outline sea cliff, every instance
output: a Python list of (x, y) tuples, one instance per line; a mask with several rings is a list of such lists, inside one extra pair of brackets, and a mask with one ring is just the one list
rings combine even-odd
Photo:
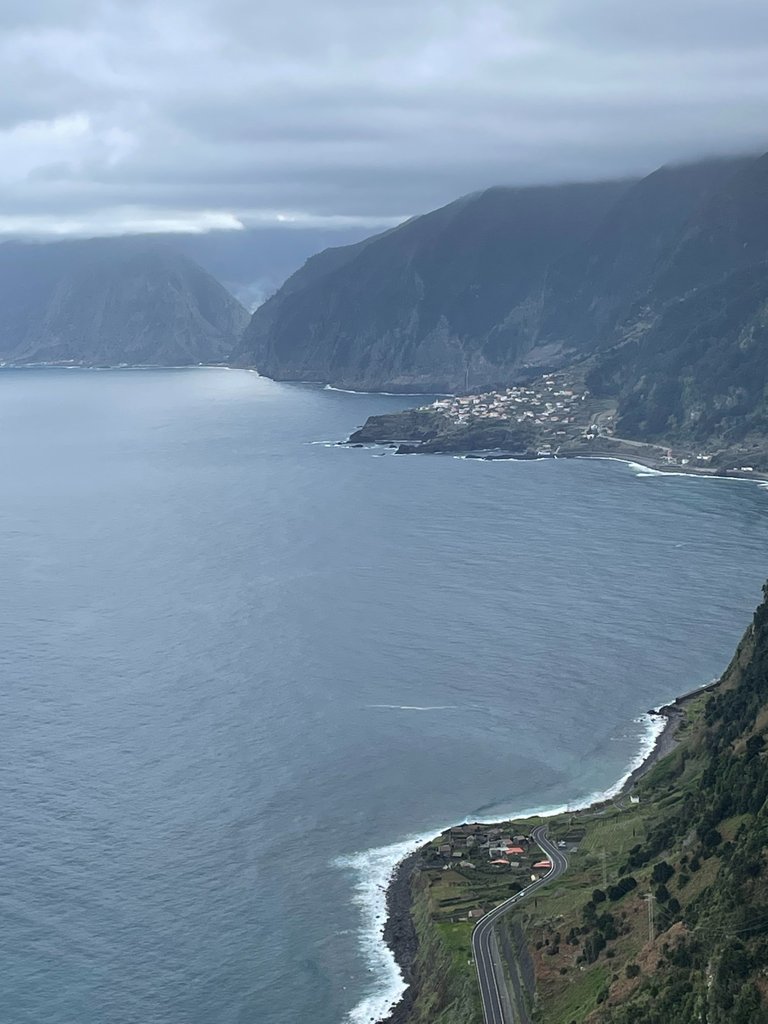
[[(768, 950), (768, 868), (762, 853), (768, 839), (768, 761), (763, 734), (768, 722), (768, 590), (722, 679), (651, 713), (667, 720), (652, 752), (628, 777), (620, 792), (597, 804), (546, 820), (551, 836), (568, 851), (569, 871), (510, 915), (501, 938), (509, 983), (535, 973), (535, 998), (519, 992), (521, 1018), (547, 1024), (625, 1024), (640, 1019), (651, 1024), (708, 1022), (712, 1024), (766, 1024), (768, 1001), (761, 980)], [(468, 942), (479, 910), (489, 910), (527, 879), (535, 853), (522, 841), (520, 852), (488, 862), (496, 851), (487, 842), (522, 840), (540, 818), (451, 828), (418, 851), (395, 873), (389, 890), (387, 939), (410, 987), (386, 1024), (472, 1024), (483, 1019)], [(738, 952), (738, 975), (733, 974), (734, 949)], [(524, 935), (524, 949), (517, 942), (515, 935)]]

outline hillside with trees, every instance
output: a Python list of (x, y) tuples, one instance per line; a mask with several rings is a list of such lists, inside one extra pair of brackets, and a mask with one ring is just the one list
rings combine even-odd
[[(677, 728), (677, 746), (615, 799), (547, 820), (550, 837), (568, 849), (568, 871), (502, 919), (497, 931), (509, 991), (520, 1019), (545, 1024), (768, 1024), (768, 618), (768, 584), (763, 599), (721, 682), (665, 710)], [(481, 1020), (479, 995), (469, 949), (476, 907), (486, 911), (526, 885), (537, 852), (532, 844), (519, 866), (491, 862), (479, 843), (492, 825), (454, 827), (423, 848), (411, 880), (411, 920), (419, 944), (413, 960), (405, 964), (412, 982), (407, 1013), (395, 1019), (413, 1024)], [(528, 834), (540, 818), (497, 824), (494, 835)]]

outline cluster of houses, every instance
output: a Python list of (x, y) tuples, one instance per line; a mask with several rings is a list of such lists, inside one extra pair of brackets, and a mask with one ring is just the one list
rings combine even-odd
[(460, 425), (474, 419), (493, 420), (510, 420), (521, 424), (528, 423), (541, 427), (561, 428), (564, 434), (567, 427), (576, 423), (580, 403), (586, 399), (587, 393), (576, 389), (558, 375), (549, 375), (541, 378), (532, 385), (510, 387), (505, 390), (462, 396), (453, 396), (437, 399), (429, 408), (441, 412)]
[(547, 873), (551, 868), (551, 861), (544, 859), (540, 859), (531, 864), (526, 862), (532, 859), (529, 852), (532, 844), (529, 835), (507, 835), (503, 829), (476, 824), (467, 824), (452, 828), (442, 837), (444, 841), (438, 847), (438, 855), (446, 861), (445, 868), (457, 863), (459, 867), (474, 869), (481, 863), (489, 864), (494, 870), (508, 870), (526, 867), (535, 873)]

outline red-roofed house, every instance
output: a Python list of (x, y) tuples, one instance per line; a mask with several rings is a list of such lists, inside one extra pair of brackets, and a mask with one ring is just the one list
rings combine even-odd
[(506, 853), (509, 855), (520, 855), (525, 852), (523, 848), (518, 846), (512, 846), (506, 849)]
[(551, 869), (552, 865), (549, 860), (543, 860), (538, 862), (533, 865), (534, 870), (547, 870)]

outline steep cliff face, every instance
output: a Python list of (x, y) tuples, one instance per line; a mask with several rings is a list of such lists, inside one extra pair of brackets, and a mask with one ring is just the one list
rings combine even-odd
[(589, 381), (595, 391), (619, 396), (620, 410), (619, 432), (623, 435), (651, 439), (672, 438), (711, 443), (733, 444), (751, 436), (757, 439), (768, 437), (768, 262), (727, 274), (721, 281), (693, 290), (678, 302), (669, 304), (646, 330), (604, 356)]
[(628, 189), (615, 203), (583, 246), (553, 267), (547, 276), (547, 288), (540, 330), (545, 337), (567, 339), (587, 348), (613, 341), (627, 319), (643, 317), (643, 304), (669, 300), (670, 288), (659, 289), (658, 277), (690, 230), (691, 221), (706, 204), (751, 162), (748, 158), (660, 168)]
[(451, 947), (444, 932), (431, 920), (424, 880), (417, 876), (413, 882), (413, 919), (419, 941), (418, 950), (413, 967), (413, 996), (407, 1017), (408, 1024), (482, 1024), (482, 1012), (478, 996), (476, 980), (472, 972), (466, 970), (466, 952)]
[(679, 240), (660, 263), (632, 323), (626, 323), (615, 348), (603, 357), (590, 381), (595, 390), (619, 395), (622, 433), (645, 437), (688, 437), (699, 440), (721, 439), (725, 444), (750, 436), (765, 437), (768, 427), (768, 175), (768, 155), (744, 165), (689, 218)]
[[(691, 694), (666, 709), (669, 721), (676, 723), (678, 742), (645, 773), (636, 774), (631, 794), (546, 820), (551, 837), (568, 846), (568, 871), (510, 913), (499, 932), (502, 954), (534, 1021), (547, 1024), (768, 1024), (768, 626), (768, 584), (763, 599), (721, 680), (703, 692)], [(473, 846), (472, 865), (447, 872), (436, 853), (442, 843), (462, 843), (452, 828), (424, 850), (412, 883), (412, 917), (418, 939), (417, 955), (409, 961), (412, 992), (397, 1021), (419, 1024), (423, 1021), (468, 1022), (480, 1019), (475, 969), (469, 957), (471, 928), (466, 907), (494, 905), (510, 894), (505, 875), (484, 876), (477, 859), (489, 853)], [(505, 834), (529, 833), (532, 821), (499, 823)]]
[(605, 1024), (629, 1024), (637, 1020), (657, 1024), (675, 1020), (682, 1024), (765, 1024), (768, 1020), (765, 973), (768, 951), (768, 765), (765, 730), (768, 713), (768, 599), (759, 607), (718, 692), (707, 701), (700, 725), (678, 753), (665, 767), (665, 774), (649, 792), (669, 808), (650, 836), (631, 850), (626, 870), (636, 871), (655, 861), (650, 877), (657, 906), (655, 956), (644, 957), (644, 968), (625, 973), (636, 978), (624, 993), (619, 985), (605, 1010), (592, 1016)]
[(607, 348), (630, 336), (642, 336), (669, 306), (687, 294), (766, 257), (765, 218), (758, 198), (764, 177), (760, 159), (745, 158), (663, 168), (640, 181), (525, 189), (496, 188), (466, 198), (357, 245), (327, 252), (309, 263), (255, 313), (235, 358), (277, 378), (322, 380), (353, 388), (447, 390), (488, 387), (509, 381), (521, 365), (548, 366)]
[(500, 382), (536, 347), (546, 269), (583, 242), (611, 205), (627, 190), (627, 182), (526, 189), (496, 188), (465, 198), (359, 245), (326, 253), (310, 262), (256, 313), (234, 358), (255, 365), (265, 374), (282, 379), (320, 380), (362, 389), (449, 389)]
[(8, 243), (0, 247), (0, 359), (16, 363), (69, 361), (86, 364), (134, 364), (183, 365), (226, 360), (249, 318), (244, 308), (213, 278), (191, 261), (167, 248), (129, 239), (116, 239), (44, 245)]

